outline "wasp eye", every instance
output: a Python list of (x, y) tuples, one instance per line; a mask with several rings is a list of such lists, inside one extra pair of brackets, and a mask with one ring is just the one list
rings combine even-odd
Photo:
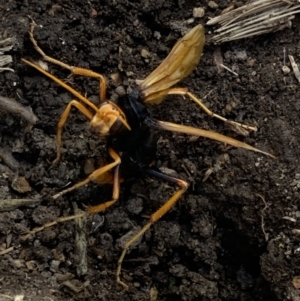
[(112, 126), (110, 128), (110, 134), (116, 134), (122, 131), (123, 129), (124, 131), (124, 128), (123, 124), (120, 119), (116, 119)]
[(112, 105), (112, 110), (116, 110), (117, 109), (113, 106)]

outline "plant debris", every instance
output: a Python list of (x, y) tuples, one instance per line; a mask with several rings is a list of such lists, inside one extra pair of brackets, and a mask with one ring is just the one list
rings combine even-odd
[(216, 44), (239, 39), (246, 38), (267, 33), (281, 30), (287, 27), (291, 28), (291, 20), (295, 18), (295, 14), (300, 13), (300, 5), (298, 1), (292, 0), (259, 0), (247, 4), (236, 9), (229, 11), (211, 19), (207, 23), (207, 25), (213, 25), (218, 24), (222, 26), (214, 31), (214, 35), (210, 41)]
[(0, 72), (7, 71), (15, 72), (14, 71), (12, 68), (4, 67), (2, 67), (9, 64), (13, 61), (11, 55), (4, 55), (4, 53), (12, 49), (14, 39), (12, 38), (5, 38), (7, 39), (0, 40)]
[(3, 110), (20, 116), (31, 124), (35, 124), (38, 120), (38, 119), (30, 107), (27, 107), (19, 103), (15, 100), (7, 97), (0, 96), (0, 110)]

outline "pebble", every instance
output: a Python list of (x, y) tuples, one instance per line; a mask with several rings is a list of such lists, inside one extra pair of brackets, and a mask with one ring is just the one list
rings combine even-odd
[(208, 4), (209, 7), (213, 9), (214, 9), (218, 8), (218, 4), (214, 1), (209, 1)]
[(204, 16), (205, 12), (204, 8), (202, 7), (195, 7), (193, 10), (193, 17), (196, 18), (202, 18)]
[(160, 40), (161, 39), (161, 35), (160, 32), (156, 31), (155, 30), (153, 34), (154, 38), (157, 38), (155, 39)]
[(122, 85), (118, 86), (115, 90), (116, 94), (119, 96), (124, 96), (126, 94), (126, 90), (125, 90), (124, 86), (120, 86)]
[(11, 187), (16, 191), (20, 193), (26, 193), (31, 191), (32, 189), (29, 184), (27, 180), (23, 177), (18, 177), (14, 178), (11, 184)]
[(143, 48), (141, 51), (141, 56), (144, 58), (149, 58), (150, 56), (150, 52), (147, 50)]
[(110, 77), (114, 83), (116, 85), (117, 85), (121, 84), (122, 80), (121, 74), (118, 72), (114, 72), (116, 73), (112, 73), (110, 76)]
[(286, 65), (282, 67), (282, 70), (284, 74), (286, 74), (290, 73), (291, 69), (287, 66)]

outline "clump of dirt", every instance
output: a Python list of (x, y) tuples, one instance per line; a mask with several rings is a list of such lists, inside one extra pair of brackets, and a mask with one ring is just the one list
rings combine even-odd
[[(239, 139), (276, 155), (276, 160), (245, 150), (230, 148), (213, 141), (160, 131), (158, 142), (157, 166), (170, 170), (192, 185), (175, 207), (146, 233), (140, 243), (130, 250), (125, 258), (121, 277), (131, 288), (126, 292), (115, 283), (115, 272), (122, 245), (128, 235), (146, 223), (149, 216), (170, 197), (176, 188), (151, 178), (142, 178), (122, 184), (120, 200), (102, 215), (90, 217), (85, 221), (86, 226), (70, 221), (47, 228), (24, 241), (20, 238), (30, 230), (61, 217), (73, 214), (74, 202), (81, 208), (111, 199), (111, 186), (87, 185), (54, 201), (50, 197), (66, 186), (84, 179), (89, 165), (100, 166), (106, 159), (105, 139), (101, 139), (90, 132), (86, 118), (73, 109), (64, 131), (62, 158), (58, 165), (51, 168), (51, 163), (55, 158), (55, 137), (58, 120), (72, 96), (63, 89), (21, 61), (22, 57), (33, 59), (40, 58), (29, 40), (30, 16), (40, 25), (35, 34), (38, 43), (46, 53), (71, 65), (85, 67), (105, 75), (108, 80), (108, 99), (114, 99), (135, 87), (135, 80), (145, 78), (166, 56), (185, 28), (207, 21), (209, 17), (216, 16), (229, 5), (229, 1), (218, 1), (218, 7), (209, 7), (206, 1), (98, 1), (9, 1), (0, 3), (1, 35), (15, 38), (14, 48), (8, 53), (14, 58), (10, 67), (16, 72), (0, 72), (0, 96), (16, 99), (36, 115), (39, 121), (32, 126), (17, 115), (0, 110), (0, 134), (1, 148), (18, 162), (18, 172), (11, 169), (1, 157), (0, 166), (0, 199), (30, 199), (34, 202), (0, 214), (0, 294), (13, 297), (18, 294), (24, 295), (24, 300), (172, 300), (299, 300), (299, 232), (300, 142), (299, 121), (300, 100), (299, 84), (292, 73), (282, 73), (284, 49), (299, 62), (300, 22), (296, 16), (291, 29), (251, 39), (228, 43), (220, 46), (206, 45), (199, 67), (179, 85), (188, 88), (213, 111), (235, 121), (257, 125), (259, 130), (244, 138), (221, 122), (209, 118), (190, 100), (179, 97), (168, 97), (161, 105), (149, 108), (153, 115), (159, 119), (216, 131)], [(99, 83), (93, 79), (81, 77), (69, 77), (69, 71), (49, 64), (51, 72), (97, 103), (99, 94)], [(32, 190), (25, 192), (15, 191), (11, 186), (14, 176), (25, 178)], [(225, 65), (234, 70), (238, 76), (217, 68), (215, 62), (216, 54), (221, 55)], [(188, 24), (195, 6), (205, 8), (205, 16)]]

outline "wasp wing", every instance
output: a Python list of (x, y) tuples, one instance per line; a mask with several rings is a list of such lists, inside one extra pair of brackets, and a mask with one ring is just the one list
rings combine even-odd
[(140, 89), (142, 93), (144, 103), (160, 103), (165, 95), (167, 95), (169, 89), (174, 85), (185, 77), (189, 75), (199, 62), (205, 41), (205, 35), (203, 25), (197, 25), (177, 42), (167, 57), (147, 78), (140, 83)]

